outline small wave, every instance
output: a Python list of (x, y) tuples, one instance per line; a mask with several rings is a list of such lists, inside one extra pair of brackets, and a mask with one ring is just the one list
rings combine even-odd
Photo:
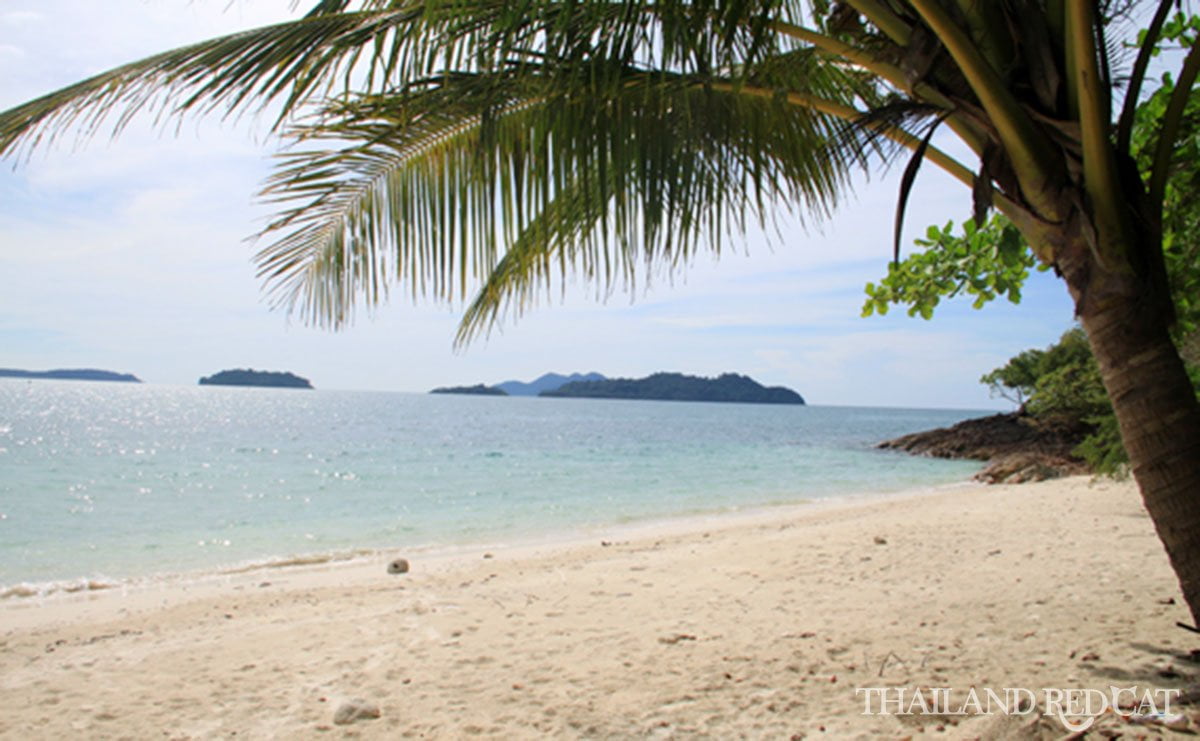
[(50, 596), (54, 594), (75, 593), (107, 590), (118, 586), (118, 583), (96, 579), (79, 579), (77, 580), (34, 583), (21, 583), (10, 586), (0, 586), (0, 600)]
[[(83, 578), (43, 582), (25, 582), (9, 585), (0, 584), (0, 602), (110, 590), (119, 587), (123, 589), (139, 589), (151, 587), (158, 584), (200, 582), (216, 577), (227, 577), (256, 572), (337, 563), (343, 563), (378, 556), (382, 551), (374, 548), (356, 548), (336, 551), (291, 555), (244, 562), (234, 565), (194, 571), (166, 572), (120, 580), (111, 580), (104, 578)], [(409, 548), (410, 552), (421, 548)]]
[(121, 581), (96, 578), (84, 578), (46, 582), (23, 582), (11, 585), (0, 585), (0, 601), (50, 597), (60, 595), (95, 592), (117, 588), (139, 588), (161, 583), (199, 581), (214, 577), (224, 577), (261, 571), (346, 562), (379, 554), (379, 550), (371, 549), (349, 549), (341, 551), (284, 556), (257, 561), (246, 562), (226, 568), (188, 572), (164, 573)]
[(370, 549), (352, 549), (354, 550), (288, 556), (284, 557), (246, 563), (238, 566), (220, 570), (218, 573), (226, 575), (239, 574), (262, 570), (317, 565), (329, 563), (349, 561), (359, 558), (375, 555), (377, 551)]

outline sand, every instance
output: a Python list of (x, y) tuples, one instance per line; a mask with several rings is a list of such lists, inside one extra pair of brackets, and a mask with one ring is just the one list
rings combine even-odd
[[(410, 573), (388, 575), (386, 557), (361, 563), (269, 570), (125, 590), (6, 601), (0, 607), (0, 736), (7, 738), (592, 738), (990, 738), (1013, 732), (1020, 720), (1045, 737), (1065, 731), (1036, 716), (864, 713), (871, 687), (952, 688), (955, 710), (970, 688), (1049, 688), (1187, 688), (1198, 668), (1188, 654), (1200, 638), (1174, 626), (1188, 618), (1172, 573), (1132, 484), (1075, 479), (1008, 487), (963, 486), (883, 500), (864, 499), (594, 533), (587, 540), (434, 556), (408, 553)], [(334, 713), (350, 697), (375, 705), (380, 716), (335, 726)]]

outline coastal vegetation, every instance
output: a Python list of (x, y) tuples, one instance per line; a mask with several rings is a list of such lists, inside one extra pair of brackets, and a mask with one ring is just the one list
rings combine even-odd
[[(1194, 30), (1181, 30), (1183, 55), (1145, 146), (1150, 164), (1139, 167), (1134, 129), (1150, 62), (1173, 19), (1175, 0), (1010, 0), (1002, 3), (941, 0), (562, 2), (543, 0), (528, 3), (322, 0), (300, 19), (170, 51), (104, 73), (0, 114), (0, 153), (39, 143), (77, 122), (94, 132), (110, 111), (121, 126), (139, 109), (159, 106), (166, 118), (217, 109), (227, 113), (270, 105), (293, 142), (265, 193), (283, 212), (267, 228), (258, 268), (275, 300), (320, 326), (344, 326), (357, 303), (379, 304), (395, 278), (413, 295), (470, 300), (458, 338), (463, 342), (527, 308), (557, 278), (573, 271), (598, 284), (601, 295), (637, 285), (642, 276), (684, 268), (700, 250), (718, 250), (750, 223), (770, 223), (778, 208), (825, 215), (845, 196), (859, 167), (907, 158), (893, 235), (897, 259), (902, 213), (922, 161), (940, 167), (964, 185), (978, 226), (996, 209), (1066, 284), (1096, 360), (1132, 470), (1195, 620), (1200, 616), (1200, 404), (1170, 333), (1176, 318), (1166, 266), (1164, 205), (1200, 60)], [(1144, 10), (1150, 21), (1126, 60), (1120, 42), (1134, 37), (1130, 19)], [(933, 139), (940, 131), (957, 137), (972, 162), (963, 163)]]
[(609, 379), (594, 381), (579, 381), (568, 383), (555, 390), (541, 392), (539, 396), (546, 397), (726, 402), (781, 404), (805, 404), (804, 399), (794, 391), (783, 387), (765, 387), (746, 376), (730, 373), (723, 374), (713, 379), (666, 372), (653, 374), (643, 379)]
[(251, 369), (235, 369), (227, 370), (199, 379), (199, 385), (213, 385), (238, 386), (292, 388), (312, 389), (313, 387), (309, 380), (288, 372), (259, 371)]
[(1088, 346), (1086, 336), (1081, 328), (1074, 328), (1063, 334), (1059, 341), (1044, 350), (1032, 349), (1024, 351), (984, 376), (981, 381), (988, 384), (996, 394), (1020, 403), (1019, 414), (1026, 415), (1042, 424), (1078, 431), (1078, 440), (1071, 452), (1096, 473), (1119, 476), (1127, 473), (1128, 456), (1122, 445), (1115, 415), (1102, 383), (1098, 365)]

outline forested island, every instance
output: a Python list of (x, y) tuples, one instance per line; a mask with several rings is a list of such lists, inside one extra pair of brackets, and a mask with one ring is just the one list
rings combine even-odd
[(473, 386), (464, 386), (442, 387), (436, 388), (430, 391), (431, 394), (453, 394), (476, 395), (499, 396), (508, 396), (509, 394), (502, 389), (482, 384), (478, 384)]
[(66, 380), (141, 383), (141, 379), (133, 375), (95, 369), (58, 369), (46, 371), (30, 371), (15, 369), (0, 369), (0, 377), (29, 379)]
[(568, 376), (555, 373), (547, 373), (530, 382), (511, 380), (492, 385), (478, 384), (471, 386), (436, 387), (429, 393), (507, 396), (536, 396), (545, 391), (553, 391), (570, 382), (606, 380), (604, 376), (598, 373), (592, 372), (587, 374), (573, 373)]
[(580, 381), (595, 381), (606, 380), (604, 375), (594, 372), (587, 373), (573, 373), (567, 376), (556, 373), (547, 373), (530, 382), (524, 382), (513, 380), (497, 383), (494, 387), (500, 389), (513, 396), (538, 396), (541, 392), (556, 390), (568, 383)]
[(200, 385), (244, 386), (258, 387), (268, 387), (312, 389), (313, 387), (309, 380), (289, 372), (258, 371), (250, 369), (232, 369), (219, 372), (211, 376), (203, 377), (198, 381)]
[(597, 381), (579, 381), (566, 384), (556, 390), (541, 392), (540, 397), (625, 399), (780, 404), (805, 404), (803, 396), (785, 387), (765, 387), (748, 377), (728, 372), (714, 379), (663, 372), (640, 379), (609, 379)]

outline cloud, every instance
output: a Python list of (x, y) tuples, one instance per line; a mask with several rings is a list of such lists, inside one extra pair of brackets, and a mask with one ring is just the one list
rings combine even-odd
[(804, 343), (757, 353), (763, 363), (801, 379), (810, 402), (863, 406), (908, 406), (951, 408), (978, 408), (986, 405), (986, 397), (974, 381), (997, 361), (997, 356), (984, 339), (951, 331), (925, 330), (921, 331), (903, 330), (866, 330), (840, 335), (806, 339)]
[(754, 314), (740, 314), (712, 315), (706, 314), (699, 316), (680, 316), (655, 318), (651, 320), (669, 327), (677, 327), (683, 329), (713, 330), (717, 329), (750, 328), (762, 326), (762, 317)]
[[(815, 403), (975, 407), (992, 405), (977, 377), (1023, 347), (1044, 345), (1069, 325), (1070, 310), (1061, 288), (1036, 277), (1021, 308), (991, 307), (985, 317), (948, 305), (931, 324), (896, 315), (861, 321), (862, 284), (886, 273), (899, 172), (866, 182), (830, 221), (805, 230), (793, 219), (781, 217), (778, 237), (755, 232), (730, 241), (719, 259), (703, 253), (677, 278), (641, 282), (633, 298), (618, 293), (606, 304), (596, 300), (595, 284), (569, 278), (565, 297), (541, 302), (522, 318), (457, 354), (451, 349), (461, 306), (410, 302), (402, 289), (373, 316), (363, 311), (352, 328), (336, 334), (311, 329), (266, 308), (244, 238), (256, 232), (270, 212), (253, 198), (269, 167), (253, 121), (227, 125), (210, 120), (165, 132), (139, 120), (115, 143), (102, 134), (79, 149), (69, 137), (17, 169), (0, 168), (0, 294), (5, 297), (0, 336), (7, 364), (39, 367), (94, 365), (134, 372), (153, 382), (187, 383), (223, 367), (248, 366), (297, 371), (322, 387), (424, 391), (435, 386), (534, 378), (549, 369), (638, 376), (665, 369), (705, 375), (737, 370), (768, 384), (794, 387)], [(288, 17), (291, 0), (57, 0), (54, 24), (4, 21), (10, 14), (36, 15), (44, 0), (5, 0), (1, 44), (26, 52), (40, 64), (21, 64), (0, 78), (0, 108), (75, 81), (85, 75), (178, 44)], [(905, 244), (927, 226), (970, 212), (970, 194), (928, 168), (921, 172), (908, 214)]]
[(17, 10), (15, 11), (0, 12), (0, 24), (11, 26), (26, 25), (40, 22), (46, 18), (43, 14), (29, 10)]

